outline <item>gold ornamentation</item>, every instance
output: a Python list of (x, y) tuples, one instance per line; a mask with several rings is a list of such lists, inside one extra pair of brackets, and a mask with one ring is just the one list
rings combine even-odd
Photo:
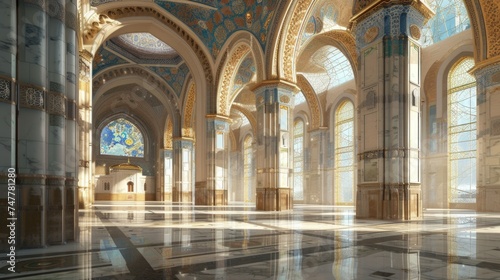
[(173, 125), (171, 117), (169, 116), (167, 120), (166, 131), (164, 135), (164, 148), (167, 149), (173, 149)]
[(285, 95), (281, 95), (280, 98), (279, 97), (281, 103), (288, 103), (290, 102), (290, 98), (289, 97)]
[(53, 92), (48, 92), (47, 96), (48, 98), (47, 106), (47, 110), (49, 114), (56, 115), (65, 116), (66, 114), (66, 100), (64, 94)]
[(486, 59), (488, 59), (500, 55), (500, 25), (498, 22), (500, 11), (500, 1), (480, 0), (482, 13), (483, 15), (486, 32), (485, 36), (487, 43), (487, 54)]
[(421, 37), (421, 31), (419, 27), (413, 24), (411, 25), (410, 26), (410, 34), (415, 40), (419, 40)]
[(365, 43), (370, 43), (377, 37), (379, 33), (379, 29), (377, 26), (373, 26), (366, 31), (364, 35), (364, 39)]
[(194, 138), (193, 122), (192, 121), (194, 112), (194, 108), (196, 95), (196, 85), (192, 82), (187, 93), (187, 98), (184, 110), (184, 119), (182, 131), (182, 135), (183, 137)]
[(231, 56), (223, 69), (223, 75), (222, 77), (220, 94), (218, 99), (219, 105), (219, 113), (226, 116), (229, 114), (230, 107), (230, 103), (232, 96), (230, 96), (230, 92), (231, 84), (237, 72), (236, 70), (239, 64), (242, 60), (250, 51), (249, 45), (241, 44), (231, 54)]
[(286, 37), (283, 54), (283, 63), (284, 79), (290, 81), (294, 81), (295, 77), (294, 73), (295, 69), (294, 62), (298, 53), (298, 45), (301, 41), (297, 39), (301, 31), (302, 23), (303, 23), (312, 0), (299, 0), (294, 10), (290, 21), (288, 25), (289, 27), (286, 33)]
[(314, 90), (305, 77), (301, 75), (297, 75), (297, 84), (301, 89), (304, 95), (309, 107), (311, 114), (311, 130), (318, 129), (321, 125), (322, 113), (319, 101), (316, 94)]

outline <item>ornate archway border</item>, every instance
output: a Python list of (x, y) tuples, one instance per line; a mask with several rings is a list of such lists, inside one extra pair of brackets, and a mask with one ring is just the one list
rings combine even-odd
[(304, 95), (309, 107), (310, 112), (311, 116), (311, 122), (310, 129), (313, 130), (318, 129), (323, 126), (323, 114), (318, 97), (317, 97), (316, 93), (310, 84), (304, 76), (299, 74), (297, 77), (297, 85), (301, 90)]

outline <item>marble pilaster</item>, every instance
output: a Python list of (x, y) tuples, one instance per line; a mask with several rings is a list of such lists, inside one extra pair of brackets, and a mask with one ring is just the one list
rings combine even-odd
[[(68, 98), (68, 116), (70, 109), (74, 109), (74, 114), (79, 116), (78, 125), (78, 155), (79, 160), (78, 171), (78, 206), (81, 208), (86, 208), (94, 201), (94, 187), (92, 177), (92, 171), (93, 167), (92, 162), (92, 85), (91, 78), (92, 55), (86, 51), (79, 52), (79, 62), (78, 103), (71, 102)], [(68, 89), (71, 85), (67, 83)], [(67, 63), (72, 60), (67, 59)]]
[(421, 79), (420, 75), (421, 51), (419, 40), (423, 23), (431, 13), (425, 5), (405, 5), (390, 2), (392, 4), (375, 6), (369, 11), (364, 10), (354, 16), (356, 39), (360, 60), (358, 87), (358, 135), (362, 136), (358, 140), (358, 179), (356, 205), (356, 218), (367, 218), (405, 220), (420, 219), (422, 214), (421, 173), (420, 156), (421, 152), (420, 127), (420, 93)]
[(293, 104), (294, 93), (299, 90), (295, 85), (281, 81), (267, 81), (257, 86), (254, 90), (256, 98), (258, 134), (256, 137), (256, 164), (257, 172), (256, 195), (256, 207), (259, 210), (270, 211), (278, 211), (291, 209), (293, 200), (292, 196), (293, 182)]
[(229, 180), (228, 176), (230, 152), (229, 149), (229, 131), (230, 121), (227, 117), (215, 115), (206, 115), (207, 127), (206, 134), (207, 156), (207, 181), (206, 186), (196, 188), (196, 205), (227, 205), (228, 201), (228, 190)]
[(20, 227), (19, 244), (21, 248), (36, 247), (44, 247), (47, 243), (47, 203), (46, 180), (48, 164), (47, 150), (48, 136), (46, 130), (48, 126), (49, 118), (46, 112), (47, 107), (48, 63), (47, 51), (48, 41), (47, 37), (48, 21), (45, 2), (35, 2), (27, 0), (18, 2), (18, 57), (17, 66), (19, 94), (18, 98), (20, 107), (17, 120), (18, 134), (17, 143), (18, 147), (17, 153), (19, 188), (21, 200), (20, 214), (22, 218)]
[(307, 203), (324, 204), (333, 203), (333, 197), (329, 197), (327, 186), (327, 174), (325, 168), (326, 152), (325, 154), (326, 146), (326, 137), (329, 131), (325, 128), (321, 128), (314, 131), (309, 132), (310, 139), (308, 141), (309, 144), (306, 151), (305, 169), (304, 172), (306, 179), (304, 183), (304, 201)]
[(169, 149), (164, 149), (163, 152), (164, 163), (163, 164), (164, 170), (163, 174), (164, 176), (163, 187), (162, 196), (161, 200), (166, 201), (172, 201), (173, 179), (173, 150)]
[(173, 180), (174, 184), (172, 190), (172, 202), (192, 202), (193, 198), (194, 180), (194, 148), (194, 140), (187, 138), (174, 138), (173, 143)]
[(477, 201), (476, 199), (477, 210), (483, 212), (500, 212), (500, 112), (498, 109), (500, 105), (500, 62), (480, 65), (473, 70), (477, 80), (477, 161)]
[[(78, 158), (80, 146), (77, 118), (77, 106), (79, 99), (77, 74), (78, 69), (77, 60), (78, 56), (77, 37), (77, 0), (70, 0), (60, 2), (65, 4), (64, 15), (65, 31), (65, 44), (61, 55), (65, 57), (65, 82), (64, 80), (66, 90), (65, 93), (66, 136), (65, 151), (65, 197), (65, 241), (72, 240), (77, 240), (77, 232), (78, 224), (77, 213), (78, 209), (77, 198), (78, 175), (79, 169)], [(86, 142), (86, 147), (90, 147)]]
[(65, 17), (65, 1), (52, 1), (48, 9), (48, 62), (48, 84), (49, 86), (47, 95), (48, 131), (48, 143), (47, 187), (47, 242), (50, 244), (63, 244), (63, 230), (65, 191), (64, 193), (66, 171), (65, 166), (66, 138), (65, 101), (66, 66), (65, 55), (66, 51)]

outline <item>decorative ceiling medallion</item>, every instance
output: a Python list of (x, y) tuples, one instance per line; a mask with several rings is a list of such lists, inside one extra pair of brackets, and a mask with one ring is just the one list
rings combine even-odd
[(410, 26), (410, 33), (411, 37), (415, 39), (415, 40), (419, 40), (421, 37), (421, 31), (419, 27), (413, 24), (411, 25)]
[(288, 103), (290, 102), (290, 98), (287, 96), (284, 95), (280, 96), (280, 102), (283, 103)]
[(374, 27), (369, 28), (366, 32), (364, 36), (364, 39), (365, 43), (370, 43), (378, 36), (379, 32), (379, 28), (376, 26), (372, 26)]

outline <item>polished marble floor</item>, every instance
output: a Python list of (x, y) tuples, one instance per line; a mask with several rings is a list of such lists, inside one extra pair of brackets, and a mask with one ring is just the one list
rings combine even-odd
[(236, 204), (223, 207), (210, 207), (166, 204), (158, 202), (101, 202), (86, 210), (81, 210), (79, 214), (80, 240), (76, 243), (39, 249), (23, 250), (18, 251), (17, 274), (6, 271), (5, 256), (1, 256), (0, 279), (198, 279), (238, 279), (343, 279), (500, 279), (500, 213), (479, 213), (463, 210), (426, 209), (423, 220), (407, 222), (364, 220), (355, 219), (353, 207), (295, 205), (294, 210), (283, 212), (258, 212), (252, 205)]

